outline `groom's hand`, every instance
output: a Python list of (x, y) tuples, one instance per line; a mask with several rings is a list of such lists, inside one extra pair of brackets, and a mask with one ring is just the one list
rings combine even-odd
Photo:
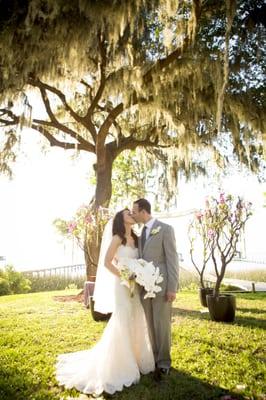
[(173, 302), (176, 298), (176, 293), (174, 292), (169, 292), (169, 290), (166, 294), (166, 301), (169, 302)]

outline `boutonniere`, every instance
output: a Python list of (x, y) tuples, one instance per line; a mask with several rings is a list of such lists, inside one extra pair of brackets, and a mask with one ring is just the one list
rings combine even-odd
[(155, 235), (155, 234), (159, 233), (160, 229), (161, 231), (161, 226), (158, 226), (158, 227), (151, 230), (151, 235)]

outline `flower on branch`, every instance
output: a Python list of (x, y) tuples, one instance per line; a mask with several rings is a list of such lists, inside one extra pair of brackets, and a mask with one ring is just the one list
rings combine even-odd
[(207, 232), (208, 238), (213, 238), (215, 234), (215, 231), (214, 230), (210, 228), (209, 230), (208, 228), (208, 234)]
[(106, 223), (112, 215), (112, 213), (109, 209), (101, 207), (95, 208), (89, 205), (84, 204), (79, 207), (71, 220), (56, 219), (54, 222), (54, 225), (61, 235), (68, 239), (72, 238), (76, 239), (80, 247), (84, 250), (84, 246), (88, 240), (100, 240), (102, 232)]
[(73, 234), (74, 231), (77, 227), (77, 223), (73, 221), (72, 221), (68, 223), (68, 232), (71, 234)]
[[(231, 262), (236, 252), (236, 247), (248, 219), (252, 214), (251, 208), (253, 203), (244, 201), (241, 197), (234, 198), (231, 194), (226, 194), (222, 192), (216, 197), (208, 197), (205, 201), (205, 209), (196, 211), (194, 218), (189, 227), (190, 251), (191, 260), (193, 264), (200, 276), (203, 287), (203, 274), (207, 264), (211, 260), (215, 270), (217, 281), (216, 294), (218, 293), (219, 287), (224, 276), (226, 266)], [(200, 239), (201, 257), (199, 262), (196, 262), (194, 255), (195, 247), (194, 243), (197, 237)]]

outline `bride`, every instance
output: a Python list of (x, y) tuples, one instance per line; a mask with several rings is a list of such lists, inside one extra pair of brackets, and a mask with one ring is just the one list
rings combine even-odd
[(101, 247), (94, 294), (95, 310), (104, 313), (112, 312), (112, 315), (98, 343), (92, 349), (59, 355), (56, 367), (56, 377), (59, 383), (67, 388), (75, 388), (84, 393), (100, 395), (103, 391), (111, 394), (122, 390), (124, 386), (129, 386), (138, 382), (141, 374), (147, 374), (155, 369), (154, 357), (149, 339), (146, 321), (139, 294), (137, 284), (133, 298), (130, 296), (129, 289), (120, 283), (120, 275), (116, 265), (120, 257), (138, 258), (137, 237), (131, 229), (135, 222), (127, 208), (116, 214), (113, 220), (108, 222), (105, 228)]

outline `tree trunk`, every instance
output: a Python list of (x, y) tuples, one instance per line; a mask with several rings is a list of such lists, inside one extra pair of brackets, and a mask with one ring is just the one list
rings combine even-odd
[(204, 281), (204, 272), (205, 268), (201, 270), (200, 276), (200, 280), (201, 288), (205, 288)]
[(222, 264), (219, 276), (217, 278), (214, 290), (214, 296), (217, 298), (219, 296), (220, 290), (221, 285), (225, 274), (226, 266), (227, 265), (225, 261), (222, 261)]
[(95, 237), (90, 237), (84, 244), (84, 255), (86, 267), (86, 272), (87, 280), (91, 280), (96, 274), (98, 257), (99, 257), (99, 246), (96, 246)]
[[(96, 180), (96, 188), (94, 202), (95, 209), (101, 206), (107, 208), (109, 205), (112, 193), (112, 165), (114, 160), (110, 155), (106, 154), (97, 154), (97, 164), (95, 164)], [(86, 269), (87, 279), (89, 280), (91, 276), (95, 276), (96, 274), (100, 250), (102, 236), (104, 227), (99, 224), (99, 229), (96, 229), (94, 233), (86, 238), (86, 244), (84, 244), (84, 254), (86, 265)]]
[(96, 176), (96, 180), (95, 205), (97, 207), (101, 206), (104, 207), (108, 207), (109, 205), (112, 193), (112, 167), (114, 159), (110, 155), (106, 154), (101, 154), (101, 153), (97, 155), (97, 163), (95, 166)]

